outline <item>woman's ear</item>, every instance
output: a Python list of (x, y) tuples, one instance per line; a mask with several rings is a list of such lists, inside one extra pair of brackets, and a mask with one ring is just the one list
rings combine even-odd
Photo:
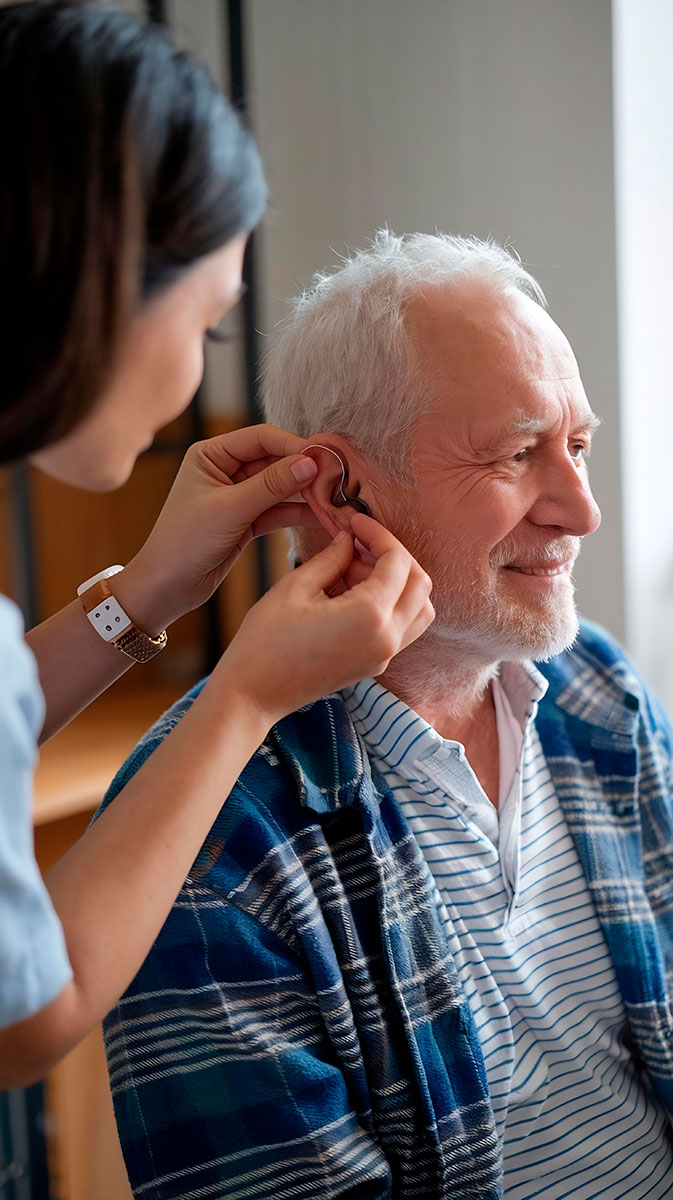
[(357, 481), (351, 474), (350, 459), (354, 458), (354, 452), (343, 439), (331, 434), (316, 435), (316, 441), (309, 444), (303, 452), (317, 463), (319, 469), (317, 475), (309, 485), (302, 489), (302, 495), (323, 527), (332, 539), (341, 529), (350, 529), (350, 522), (354, 510), (343, 497), (357, 496), (359, 489)]

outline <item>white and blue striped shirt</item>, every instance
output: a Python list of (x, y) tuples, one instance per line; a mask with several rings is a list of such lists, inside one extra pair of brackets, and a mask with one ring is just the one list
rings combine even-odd
[(534, 668), (504, 664), (493, 686), (500, 748), (500, 793), (498, 810), (489, 802), (458, 743), (443, 739), (416, 713), (370, 678), (342, 694), (370, 758), (386, 779), (418, 840), (437, 887), (436, 898), (465, 991), (477, 1025), (503, 1158), (506, 1200), (560, 1199), (587, 1200), (662, 1200), (673, 1195), (673, 1153), (666, 1116), (631, 1054), (625, 1013), (615, 973), (570, 832), (562, 813), (533, 722), (547, 683)]

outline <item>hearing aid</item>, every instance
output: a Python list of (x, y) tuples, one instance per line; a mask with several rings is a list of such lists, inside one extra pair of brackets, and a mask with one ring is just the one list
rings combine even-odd
[(312, 448), (317, 448), (325, 450), (337, 458), (341, 468), (341, 478), (332, 497), (332, 502), (336, 507), (341, 507), (347, 504), (356, 506), (358, 510), (366, 515), (371, 516), (370, 509), (366, 502), (356, 497), (348, 497), (344, 489), (347, 477), (346, 467), (340, 455), (335, 451), (329, 447), (319, 444), (312, 444), (304, 448), (303, 453)]

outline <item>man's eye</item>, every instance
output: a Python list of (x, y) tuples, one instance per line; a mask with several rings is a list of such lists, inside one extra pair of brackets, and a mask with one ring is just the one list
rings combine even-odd
[(575, 443), (570, 446), (571, 457), (577, 462), (582, 462), (587, 456), (588, 458), (589, 451), (588, 447), (582, 443)]
[(530, 455), (530, 448), (527, 447), (519, 451), (512, 456), (512, 461), (516, 463), (524, 462)]

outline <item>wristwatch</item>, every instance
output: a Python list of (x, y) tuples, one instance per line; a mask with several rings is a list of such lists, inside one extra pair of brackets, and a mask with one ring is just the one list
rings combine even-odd
[(112, 644), (136, 662), (147, 662), (166, 647), (167, 635), (165, 629), (156, 637), (151, 637), (138, 629), (110, 591), (107, 580), (124, 569), (121, 565), (114, 565), (100, 572), (80, 585), (77, 590), (89, 622), (103, 640)]

